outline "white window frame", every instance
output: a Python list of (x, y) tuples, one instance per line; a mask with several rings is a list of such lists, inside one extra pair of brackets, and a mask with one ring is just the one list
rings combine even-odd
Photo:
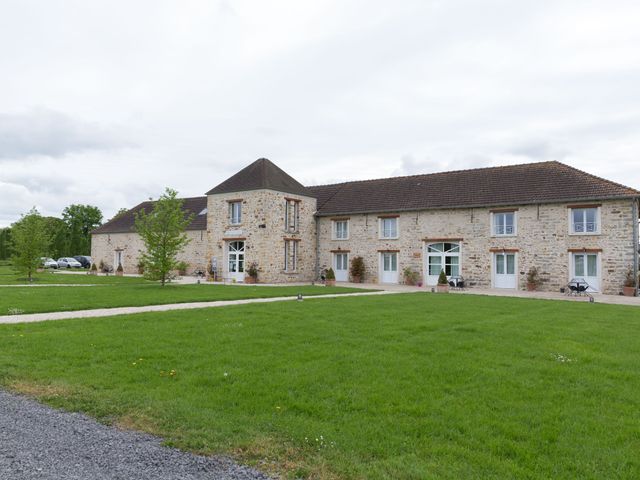
[(287, 273), (296, 273), (298, 264), (298, 245), (299, 241), (289, 239), (285, 239), (284, 244), (284, 267), (283, 271)]
[[(517, 236), (517, 228), (518, 218), (517, 211), (513, 210), (514, 211), (509, 211), (491, 212), (491, 237), (513, 237)], [(497, 216), (507, 215), (508, 213), (513, 215), (513, 233), (498, 233), (496, 230), (497, 225), (496, 220)], [(506, 222), (505, 225), (506, 228)]]
[[(332, 221), (332, 240), (349, 240), (349, 229), (350, 231), (349, 219), (340, 219)], [(345, 223), (345, 231), (346, 235), (342, 237), (338, 236), (338, 232), (337, 227), (341, 223)]]
[[(378, 227), (379, 231), (379, 239), (388, 240), (394, 240), (399, 238), (399, 217), (379, 217), (379, 223)], [(384, 227), (384, 220), (395, 220), (396, 224), (395, 232), (395, 236), (385, 236)]]
[[(568, 208), (569, 235), (574, 235), (581, 236), (588, 235), (601, 235), (601, 207), (599, 206), (595, 207), (591, 206), (587, 206), (583, 207), (579, 206)], [(576, 210), (595, 210), (595, 219), (596, 227), (594, 231), (575, 231), (575, 225), (573, 221), (573, 212)], [(582, 218), (586, 220), (586, 211)]]
[[(229, 223), (232, 225), (240, 225), (242, 222), (242, 200), (232, 201), (228, 202), (229, 204)], [(237, 214), (238, 212), (237, 219), (234, 215), (234, 209), (237, 204), (238, 210)]]
[[(285, 199), (284, 224), (284, 230), (289, 233), (295, 233), (299, 231), (300, 215), (300, 205), (301, 201), (292, 199)], [(293, 225), (291, 224), (290, 219), (290, 212), (291, 204), (293, 204)]]

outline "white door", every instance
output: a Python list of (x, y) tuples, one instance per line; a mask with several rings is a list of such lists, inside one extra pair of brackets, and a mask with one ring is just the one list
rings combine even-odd
[(572, 258), (572, 278), (583, 279), (588, 283), (589, 287), (588, 292), (598, 292), (600, 289), (599, 262), (598, 253), (573, 253)]
[(244, 268), (244, 263), (245, 241), (232, 241), (228, 243), (228, 260), (227, 264), (228, 268), (228, 274), (229, 278), (238, 282), (243, 282), (245, 277)]
[(334, 267), (335, 277), (336, 281), (343, 282), (348, 281), (348, 253), (334, 253)]
[(393, 252), (382, 252), (381, 255), (381, 270), (380, 283), (398, 283), (398, 274), (397, 253)]
[(439, 242), (426, 245), (426, 253), (425, 257), (427, 262), (426, 269), (427, 278), (426, 285), (437, 285), (440, 273), (444, 270), (447, 278), (460, 276), (460, 243)]
[(515, 289), (517, 288), (516, 264), (516, 253), (494, 253), (494, 288)]

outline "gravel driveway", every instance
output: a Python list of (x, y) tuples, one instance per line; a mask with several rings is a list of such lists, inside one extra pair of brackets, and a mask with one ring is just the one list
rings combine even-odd
[(192, 480), (217, 479), (267, 479), (268, 477), (250, 468), (241, 466), (224, 457), (204, 457), (161, 446), (161, 440), (149, 435), (123, 431), (102, 425), (85, 415), (54, 410), (29, 399), (0, 390), (0, 480), (47, 479), (73, 480), (102, 479), (143, 480), (168, 479)]

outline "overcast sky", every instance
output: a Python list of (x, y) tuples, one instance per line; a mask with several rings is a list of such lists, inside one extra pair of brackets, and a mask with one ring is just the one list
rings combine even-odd
[(258, 157), (268, 157), (305, 185), (554, 159), (640, 189), (640, 1), (576, 1), (282, 0), (127, 0), (0, 0), (0, 226), (7, 226), (35, 205), (44, 215), (58, 215), (71, 202), (98, 205), (109, 219), (120, 207), (131, 207), (150, 197), (157, 198), (167, 185), (178, 190), (181, 196), (199, 196)]

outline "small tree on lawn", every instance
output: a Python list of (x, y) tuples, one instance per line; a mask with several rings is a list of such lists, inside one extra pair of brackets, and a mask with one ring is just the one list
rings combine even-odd
[(41, 257), (44, 257), (50, 243), (50, 238), (46, 231), (44, 220), (36, 209), (32, 208), (27, 214), (22, 216), (20, 220), (12, 225), (12, 246), (14, 254), (12, 258), (13, 265), (18, 271), (26, 274), (31, 283), (33, 274), (41, 263)]
[(167, 187), (165, 192), (153, 206), (152, 210), (148, 213), (142, 210), (136, 214), (135, 223), (135, 229), (144, 242), (146, 249), (141, 256), (141, 261), (144, 266), (145, 277), (155, 280), (160, 280), (163, 287), (165, 285), (169, 272), (176, 269), (178, 262), (176, 257), (190, 241), (185, 232), (186, 228), (193, 219), (193, 215), (186, 216), (182, 208), (183, 201), (177, 198), (177, 192)]

